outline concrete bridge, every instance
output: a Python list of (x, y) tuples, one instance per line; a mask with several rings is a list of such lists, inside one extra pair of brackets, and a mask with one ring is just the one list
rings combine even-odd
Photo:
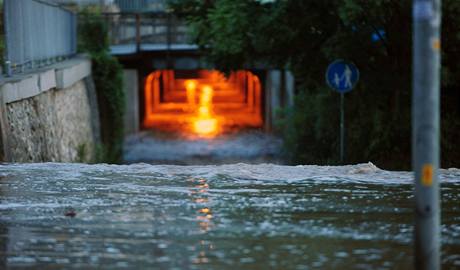
[[(292, 106), (294, 93), (294, 78), (289, 72), (264, 66), (252, 67), (246, 70), (241, 70), (236, 72), (228, 78), (221, 76), (204, 60), (204, 56), (196, 44), (190, 42), (186, 22), (175, 17), (171, 14), (165, 12), (129, 13), (109, 13), (103, 14), (109, 27), (111, 47), (111, 54), (117, 57), (124, 67), (125, 89), (128, 99), (128, 112), (126, 116), (126, 126), (127, 133), (135, 133), (141, 129), (163, 125), (176, 126), (182, 124), (180, 119), (191, 117), (192, 111), (189, 107), (200, 102), (199, 85), (212, 85), (214, 89), (213, 95), (214, 113), (226, 119), (226, 124), (234, 126), (246, 126), (263, 128), (269, 132), (272, 128), (276, 109), (285, 106)], [(185, 86), (186, 82), (192, 80), (198, 84), (195, 96), (191, 97), (189, 93)]]

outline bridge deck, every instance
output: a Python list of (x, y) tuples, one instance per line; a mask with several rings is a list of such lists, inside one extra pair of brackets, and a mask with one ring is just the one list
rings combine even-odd
[(146, 52), (151, 51), (149, 52), (157, 51), (155, 52), (170, 51), (190, 51), (197, 50), (198, 46), (194, 44), (169, 44), (171, 45), (165, 44), (140, 44), (140, 51), (137, 50), (136, 44), (124, 44), (122, 45), (110, 45), (111, 55), (126, 55), (135, 54), (139, 52)]

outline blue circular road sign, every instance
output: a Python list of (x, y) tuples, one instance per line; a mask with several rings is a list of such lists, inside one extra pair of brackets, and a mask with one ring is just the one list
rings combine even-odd
[(328, 66), (326, 74), (326, 82), (332, 89), (337, 91), (341, 93), (345, 93), (351, 91), (355, 86), (359, 79), (359, 71), (353, 63), (342, 60), (336, 60)]

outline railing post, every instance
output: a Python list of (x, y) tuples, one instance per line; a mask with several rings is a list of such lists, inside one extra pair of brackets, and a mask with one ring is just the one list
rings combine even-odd
[(5, 0), (3, 10), (4, 14), (3, 18), (4, 32), (4, 42), (5, 46), (4, 53), (4, 61), (5, 75), (8, 77), (12, 76), (11, 64), (10, 59), (9, 51), (10, 49), (10, 45), (9, 41), (10, 37), (9, 29), (10, 25), (9, 26), (10, 21), (9, 19), (10, 13), (10, 9), (9, 4), (10, 6), (10, 0)]
[(137, 13), (135, 14), (136, 26), (136, 52), (139, 53), (141, 49), (141, 18), (139, 13)]
[(170, 57), (171, 41), (171, 20), (172, 22), (171, 13), (169, 12), (167, 12), (167, 27), (166, 25), (167, 31), (167, 43), (166, 60), (168, 70), (173, 68), (172, 65)]
[(77, 15), (76, 13), (72, 13), (71, 15), (72, 33), (72, 45), (71, 43), (72, 49), (71, 48), (72, 54), (76, 54), (78, 49), (77, 47), (78, 31), (78, 26)]

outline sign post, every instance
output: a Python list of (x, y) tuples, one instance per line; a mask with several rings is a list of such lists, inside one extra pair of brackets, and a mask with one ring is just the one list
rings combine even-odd
[(415, 269), (440, 269), (440, 197), (438, 173), (440, 152), (439, 148), (440, 120), (440, 60), (441, 56), (440, 41), (441, 15), (441, 0), (413, 0), (413, 83), (412, 106), (412, 151), (415, 191), (415, 229), (414, 233), (415, 253)]
[(326, 81), (329, 87), (336, 91), (340, 93), (340, 161), (343, 165), (345, 158), (345, 127), (344, 104), (344, 94), (352, 90), (355, 86), (359, 79), (359, 71), (353, 63), (342, 60), (336, 60), (329, 65), (326, 72)]
[(340, 93), (340, 161), (343, 165), (344, 162), (345, 150), (345, 128), (344, 109), (344, 93)]

